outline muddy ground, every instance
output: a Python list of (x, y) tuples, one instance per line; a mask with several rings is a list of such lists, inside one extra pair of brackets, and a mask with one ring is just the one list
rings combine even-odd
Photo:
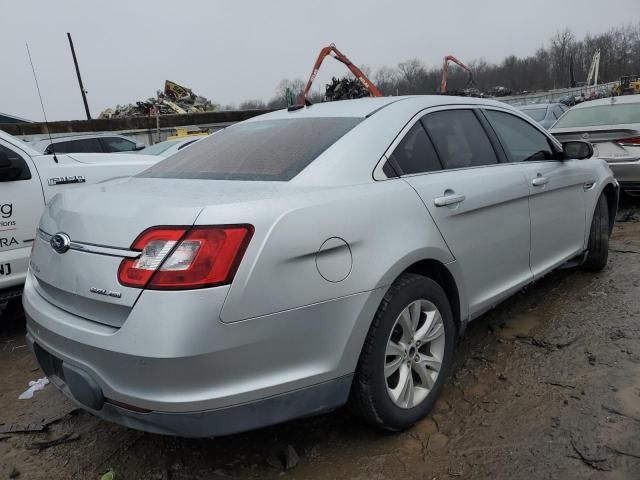
[[(0, 433), (0, 479), (96, 479), (110, 468), (119, 479), (278, 479), (470, 479), (640, 479), (640, 221), (639, 207), (633, 206), (619, 217), (611, 245), (609, 265), (603, 273), (596, 275), (575, 269), (556, 271), (472, 323), (458, 346), (456, 368), (431, 416), (402, 434), (385, 434), (362, 425), (343, 411), (225, 438), (189, 440), (142, 433), (104, 422), (74, 408), (51, 384), (30, 400), (17, 400), (29, 381), (43, 376), (24, 340), (24, 324), (17, 318), (0, 317), (0, 431), (45, 428), (41, 431)], [(288, 458), (291, 468), (285, 472), (280, 463)], [(47, 447), (51, 440), (63, 443)]]

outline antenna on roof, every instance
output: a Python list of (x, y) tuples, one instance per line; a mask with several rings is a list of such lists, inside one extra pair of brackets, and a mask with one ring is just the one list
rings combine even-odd
[(44, 105), (42, 98), (36, 73), (30, 52), (28, 44), (25, 44), (32, 69), (33, 74), (36, 86), (44, 117), (46, 127), (50, 142), (50, 148), (53, 154), (54, 161), (58, 164), (58, 160), (55, 151), (54, 143), (51, 134), (48, 122)]

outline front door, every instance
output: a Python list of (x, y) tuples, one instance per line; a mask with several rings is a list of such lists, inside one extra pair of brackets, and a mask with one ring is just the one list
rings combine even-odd
[(584, 250), (586, 215), (585, 190), (593, 179), (579, 160), (561, 160), (559, 152), (549, 137), (538, 128), (522, 118), (507, 112), (493, 109), (486, 109), (485, 114), (497, 134), (511, 161), (519, 166), (526, 178), (530, 194), (529, 204), (531, 221), (531, 268), (535, 279)]
[(29, 157), (11, 145), (0, 140), (0, 198), (0, 290), (22, 284), (26, 275), (29, 253), (35, 234), (36, 227), (44, 206), (43, 190), (37, 173)]

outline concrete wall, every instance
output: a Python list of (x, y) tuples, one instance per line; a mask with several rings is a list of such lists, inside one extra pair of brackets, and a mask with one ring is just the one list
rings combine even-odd
[[(111, 132), (126, 135), (139, 143), (152, 144), (165, 139), (169, 136), (175, 134), (176, 128), (185, 128), (211, 132), (267, 112), (271, 110), (245, 110), (243, 111), (223, 111), (167, 115), (160, 115), (159, 120), (160, 127), (158, 132), (156, 117), (141, 117), (64, 121), (49, 122), (49, 130), (53, 138), (72, 134)], [(28, 141), (44, 139), (48, 137), (47, 126), (43, 121), (35, 123), (0, 123), (0, 129), (10, 134)]]

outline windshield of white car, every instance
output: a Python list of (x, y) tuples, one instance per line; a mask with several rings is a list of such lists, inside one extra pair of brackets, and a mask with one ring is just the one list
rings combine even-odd
[(544, 108), (540, 108), (522, 109), (521, 111), (530, 117), (534, 120), (539, 122), (540, 121), (544, 120), (544, 119), (546, 115), (547, 109), (546, 107)]
[(640, 103), (626, 103), (624, 104), (612, 104), (571, 109), (563, 115), (552, 128), (559, 128), (585, 127), (594, 126), (627, 124), (640, 123)]
[(363, 120), (362, 118), (346, 117), (315, 117), (313, 118), (281, 119), (240, 123), (201, 140), (186, 149), (182, 150), (153, 166), (139, 175), (140, 177), (157, 178), (275, 181), (288, 181), (294, 177), (339, 139)]

